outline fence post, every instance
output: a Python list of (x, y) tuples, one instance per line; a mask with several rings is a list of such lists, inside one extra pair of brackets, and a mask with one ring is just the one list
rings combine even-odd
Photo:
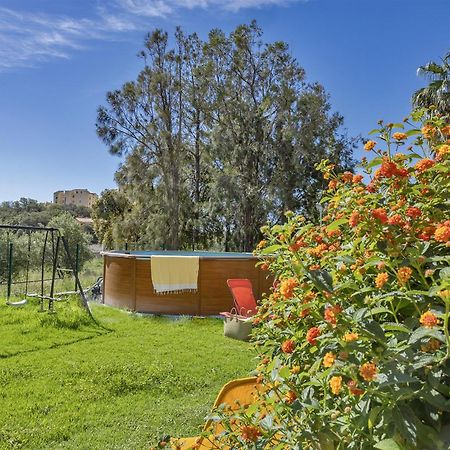
[(49, 303), (49, 311), (53, 313), (53, 309), (55, 280), (57, 268), (57, 262), (59, 249), (60, 241), (60, 235), (58, 234), (56, 242), (56, 247), (54, 253), (53, 265), (52, 270), (52, 277), (50, 290)]
[(11, 294), (12, 274), (13, 266), (12, 268), (13, 260), (13, 244), (11, 241), (9, 244), (8, 263), (8, 273), (7, 292), (7, 299), (9, 300)]
[(78, 242), (76, 246), (75, 265), (75, 292), (79, 291), (78, 290), (78, 286), (77, 281), (79, 269), (79, 262), (80, 246)]

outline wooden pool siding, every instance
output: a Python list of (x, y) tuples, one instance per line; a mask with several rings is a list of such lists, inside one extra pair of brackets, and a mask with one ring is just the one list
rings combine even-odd
[(162, 295), (155, 293), (152, 285), (150, 259), (117, 254), (113, 256), (104, 254), (104, 277), (103, 300), (105, 304), (134, 311), (158, 314), (180, 314), (205, 316), (210, 315), (216, 315), (224, 311), (230, 311), (233, 305), (232, 297), (226, 284), (226, 280), (230, 278), (247, 278), (251, 280), (256, 299), (261, 298), (264, 292), (268, 293), (274, 279), (268, 278), (268, 273), (255, 266), (258, 260), (254, 258), (200, 258), (199, 266), (198, 289), (195, 293), (166, 294)]

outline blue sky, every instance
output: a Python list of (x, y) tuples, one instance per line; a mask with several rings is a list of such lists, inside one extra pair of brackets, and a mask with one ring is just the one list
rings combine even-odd
[(380, 118), (399, 121), (409, 112), (411, 92), (425, 84), (416, 74), (416, 68), (430, 60), (436, 60), (450, 50), (450, 0), (0, 0), (0, 201), (29, 197), (42, 201), (51, 200), (53, 191), (81, 187), (96, 192), (114, 186), (113, 176), (121, 160), (110, 155), (95, 133), (96, 110), (105, 100), (105, 93), (135, 78), (143, 63), (135, 56), (142, 46), (145, 33), (157, 27), (172, 31), (180, 24), (187, 32), (196, 31), (203, 38), (212, 27), (231, 31), (236, 25), (256, 19), (265, 32), (265, 41), (284, 40), (307, 73), (308, 80), (321, 82), (330, 94), (333, 108), (344, 115), (347, 129), (351, 135), (366, 134)]

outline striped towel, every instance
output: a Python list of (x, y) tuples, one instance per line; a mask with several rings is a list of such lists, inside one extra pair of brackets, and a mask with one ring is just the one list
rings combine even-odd
[(169, 293), (192, 292), (196, 292), (198, 287), (199, 256), (157, 256), (151, 256), (151, 275), (153, 287), (156, 293), (161, 294)]

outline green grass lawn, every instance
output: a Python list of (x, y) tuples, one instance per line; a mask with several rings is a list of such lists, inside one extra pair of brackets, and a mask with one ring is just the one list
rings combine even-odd
[(177, 320), (159, 317), (143, 317), (99, 305), (93, 305), (94, 315), (107, 330), (93, 325), (85, 313), (75, 306), (75, 302), (57, 304), (57, 314), (38, 313), (37, 300), (21, 309), (0, 305), (0, 449), (147, 449), (156, 443), (162, 435), (185, 436), (197, 433), (220, 387), (230, 379), (248, 375), (254, 366), (254, 354), (249, 344), (222, 337), (222, 320), (182, 318)]

